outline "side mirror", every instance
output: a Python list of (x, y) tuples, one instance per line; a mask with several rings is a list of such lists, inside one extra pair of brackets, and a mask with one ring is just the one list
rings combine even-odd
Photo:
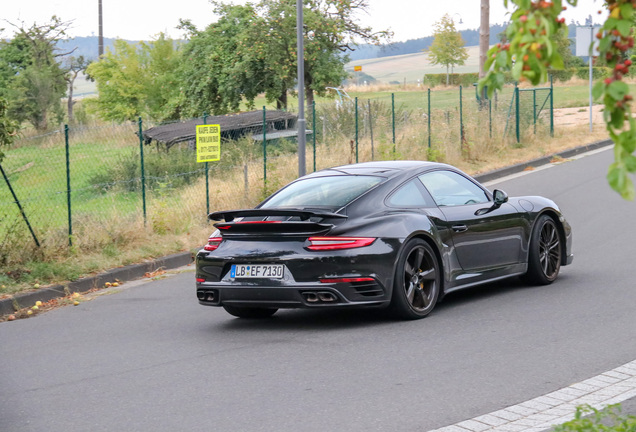
[(478, 209), (475, 213), (476, 216), (478, 216), (486, 214), (497, 209), (502, 205), (508, 201), (508, 195), (504, 191), (500, 190), (494, 190), (493, 195), (493, 204), (490, 208), (486, 208)]
[(508, 196), (504, 191), (500, 190), (494, 190), (493, 195), (494, 204), (498, 207), (507, 202), (508, 200)]

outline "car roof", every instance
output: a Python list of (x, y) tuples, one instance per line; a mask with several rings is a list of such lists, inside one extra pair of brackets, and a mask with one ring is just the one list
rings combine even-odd
[(414, 171), (418, 171), (424, 168), (452, 168), (448, 165), (434, 162), (406, 160), (407, 161), (380, 161), (368, 162), (346, 165), (325, 169), (306, 176), (307, 177), (321, 177), (327, 175), (375, 175), (390, 178), (395, 177), (406, 172)]

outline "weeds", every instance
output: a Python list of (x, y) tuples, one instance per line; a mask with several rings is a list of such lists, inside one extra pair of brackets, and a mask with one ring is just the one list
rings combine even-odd
[(599, 410), (588, 405), (577, 407), (574, 419), (561, 425), (555, 427), (553, 432), (593, 432), (597, 431), (636, 432), (636, 416), (628, 415), (621, 415), (621, 409), (620, 405), (611, 405)]

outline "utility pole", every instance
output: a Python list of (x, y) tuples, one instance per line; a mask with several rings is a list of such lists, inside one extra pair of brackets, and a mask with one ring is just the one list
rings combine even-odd
[[(479, 79), (483, 78), (487, 72), (484, 68), (487, 57), (487, 52), (489, 48), (490, 31), (489, 30), (489, 0), (481, 0), (480, 40), (479, 45)], [(486, 89), (484, 86), (481, 97), (481, 101), (485, 101)]]
[(298, 119), (297, 123), (298, 133), (297, 137), (298, 145), (298, 172), (299, 177), (306, 175), (306, 163), (305, 159), (306, 149), (306, 125), (304, 105), (304, 93), (305, 89), (304, 72), (304, 35), (303, 0), (297, 0), (296, 4), (297, 6), (297, 70), (298, 75), (297, 79), (298, 85)]
[(100, 58), (102, 57), (104, 53), (103, 32), (103, 27), (102, 4), (102, 0), (98, 0), (98, 57)]

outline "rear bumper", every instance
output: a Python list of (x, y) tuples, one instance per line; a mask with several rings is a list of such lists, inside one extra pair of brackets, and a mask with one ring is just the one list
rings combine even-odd
[(323, 284), (301, 284), (294, 286), (229, 286), (203, 282), (197, 284), (197, 297), (201, 305), (212, 306), (235, 305), (233, 306), (256, 307), (295, 308), (353, 307), (358, 306), (380, 306), (388, 304), (390, 298), (382, 288), (378, 286), (378, 290), (370, 295), (361, 293), (359, 288), (349, 283)]
[[(201, 305), (216, 306), (230, 305), (249, 307), (306, 308), (341, 307), (385, 305), (390, 302), (394, 270), (395, 256), (400, 244), (399, 240), (378, 239), (373, 245), (356, 249), (337, 251), (306, 251), (299, 242), (289, 241), (272, 242), (265, 247), (258, 243), (228, 242), (224, 248), (212, 252), (200, 251), (196, 256), (197, 297)], [(232, 264), (283, 264), (285, 273), (282, 278), (235, 278), (231, 271)], [(357, 279), (344, 281), (334, 279)]]

